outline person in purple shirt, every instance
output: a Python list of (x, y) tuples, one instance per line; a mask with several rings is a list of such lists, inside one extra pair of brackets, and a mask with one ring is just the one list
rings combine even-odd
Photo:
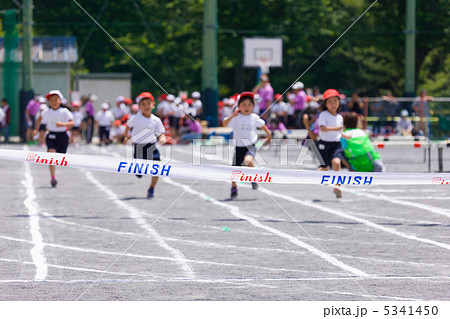
[(259, 109), (261, 117), (267, 124), (270, 113), (270, 107), (272, 103), (274, 96), (274, 91), (270, 83), (269, 77), (265, 74), (262, 74), (260, 78), (260, 83), (253, 88), (253, 93), (258, 93), (260, 96)]
[(94, 96), (90, 95), (86, 96), (88, 97), (82, 97), (82, 107), (85, 114), (84, 122), (83, 124), (85, 131), (86, 142), (89, 144), (92, 141), (94, 125), (94, 119), (95, 111), (94, 106), (92, 102), (93, 101), (95, 100)]
[(41, 104), (39, 101), (39, 95), (35, 95), (33, 99), (28, 102), (25, 112), (26, 126), (26, 142), (28, 143), (32, 143), (33, 141), (33, 133), (35, 122), (35, 116), (39, 109)]
[(306, 106), (306, 94), (304, 90), (304, 84), (301, 82), (297, 82), (292, 86), (293, 92), (295, 95), (294, 104), (294, 108), (295, 114), (294, 112), (295, 122), (295, 129), (299, 129), (303, 128), (302, 119), (302, 113)]

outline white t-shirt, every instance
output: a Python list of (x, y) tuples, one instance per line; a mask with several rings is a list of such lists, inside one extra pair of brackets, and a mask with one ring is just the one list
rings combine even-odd
[(113, 113), (111, 111), (107, 110), (105, 111), (102, 110), (98, 111), (95, 117), (95, 119), (98, 123), (99, 126), (111, 126), (112, 122), (115, 120), (114, 117)]
[(157, 143), (157, 137), (166, 132), (165, 131), (162, 121), (156, 116), (152, 114), (150, 118), (145, 117), (140, 111), (138, 114), (131, 118), (127, 122), (127, 126), (131, 129), (131, 133), (132, 141), (136, 144), (140, 144)]
[(72, 113), (74, 121), (74, 127), (80, 127), (83, 119), (84, 119), (84, 115), (82, 111), (80, 110), (78, 111), (73, 111)]
[(6, 115), (2, 108), (0, 106), (0, 124), (4, 125), (3, 122), (4, 118), (5, 120)]
[(288, 104), (284, 102), (277, 102), (279, 103), (275, 103), (271, 108), (272, 112), (278, 115), (285, 112), (287, 113), (288, 109)]
[(112, 139), (117, 136), (121, 136), (125, 131), (125, 127), (124, 125), (120, 125), (117, 127), (112, 127), (110, 131), (110, 139)]
[[(47, 104), (43, 103), (40, 105), (40, 109), (37, 112), (35, 116), (36, 120), (38, 119), (40, 115), (41, 115), (50, 108), (49, 107)], [(45, 125), (46, 123), (44, 119), (42, 117), (41, 124), (41, 125)]]
[(115, 118), (115, 119), (119, 119), (124, 115), (128, 113), (128, 107), (123, 103), (121, 103), (118, 108), (117, 106), (112, 109), (111, 111), (113, 114)]
[(198, 110), (202, 108), (202, 104), (201, 100), (195, 100), (192, 105), (196, 110), (197, 115), (199, 112)]
[[(339, 113), (335, 116), (330, 113), (326, 110), (322, 112), (321, 112), (319, 116), (318, 123), (319, 127), (321, 126), (330, 127), (334, 127), (343, 126), (343, 118)], [(341, 131), (332, 131), (324, 132), (321, 130), (319, 130), (319, 136), (322, 141), (333, 142), (339, 142), (341, 138)]]
[(158, 114), (161, 113), (165, 116), (170, 112), (171, 107), (169, 102), (165, 100), (164, 100), (157, 105), (157, 110)]
[(256, 143), (258, 138), (257, 133), (257, 129), (265, 125), (265, 123), (256, 113), (252, 113), (248, 115), (239, 114), (235, 117), (229, 122), (228, 127), (232, 128), (233, 132), (234, 139), (236, 139), (236, 146), (240, 147), (247, 146), (251, 145)]
[(363, 130), (359, 129), (350, 129), (345, 132), (346, 134), (351, 136), (351, 138), (361, 137), (366, 135), (366, 134)]
[(59, 107), (59, 108), (55, 110), (51, 108), (50, 108), (42, 113), (42, 118), (45, 122), (48, 130), (52, 132), (63, 132), (67, 131), (65, 126), (58, 127), (56, 126), (56, 122), (67, 122), (74, 119), (73, 118), (72, 113), (67, 109), (63, 107)]
[(226, 119), (227, 118), (232, 115), (233, 111), (233, 108), (228, 106), (224, 106), (222, 110), (222, 120)]

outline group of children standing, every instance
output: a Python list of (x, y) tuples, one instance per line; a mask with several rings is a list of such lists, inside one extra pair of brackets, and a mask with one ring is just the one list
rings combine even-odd
[[(331, 167), (335, 171), (341, 170), (342, 164), (353, 170), (370, 171), (383, 171), (384, 169), (378, 153), (373, 150), (367, 135), (364, 131), (357, 129), (358, 117), (356, 113), (347, 113), (344, 119), (339, 113), (340, 104), (338, 91), (330, 89), (325, 91), (318, 122), (319, 129), (317, 146), (324, 162), (320, 170), (327, 170)], [(223, 121), (223, 125), (232, 128), (236, 145), (233, 161), (233, 166), (243, 166), (254, 167), (254, 161), (257, 151), (255, 146), (258, 141), (257, 129), (261, 128), (267, 135), (265, 143), (270, 144), (272, 136), (264, 120), (252, 111), (255, 105), (254, 92), (242, 92), (237, 99), (237, 106), (233, 113)], [(157, 141), (161, 144), (166, 143), (164, 126), (160, 118), (151, 113), (155, 107), (155, 101), (153, 95), (149, 92), (142, 92), (136, 99), (139, 108), (139, 112), (127, 120), (124, 135), (124, 144), (131, 138), (134, 148), (134, 158), (147, 160), (160, 161), (160, 156), (157, 146)], [(45, 138), (48, 152), (66, 153), (69, 142), (68, 130), (80, 124), (76, 111), (72, 113), (67, 109), (61, 107), (62, 95), (59, 90), (52, 90), (46, 96), (50, 109), (42, 111), (36, 121), (35, 135), (43, 122), (48, 132)], [(100, 127), (100, 135), (107, 135), (106, 128), (102, 124), (102, 117), (113, 120), (113, 115), (108, 113), (109, 105), (103, 105), (96, 117)], [(153, 176), (147, 192), (148, 199), (154, 197), (154, 190), (159, 177)], [(55, 166), (50, 166), (51, 182), (52, 187), (56, 187)], [(232, 182), (231, 193), (231, 198), (235, 199), (238, 195), (237, 182)], [(343, 197), (339, 185), (335, 185), (334, 192), (337, 198)], [(252, 182), (252, 188), (257, 189), (259, 184)]]

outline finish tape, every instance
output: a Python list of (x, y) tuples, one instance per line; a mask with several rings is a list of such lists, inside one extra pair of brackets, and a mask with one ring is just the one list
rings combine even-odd
[(375, 185), (426, 185), (430, 184), (443, 185), (450, 185), (450, 173), (370, 173), (339, 171), (313, 171), (271, 168), (255, 168), (235, 166), (213, 165), (195, 165), (187, 163), (150, 161), (137, 159), (117, 158), (101, 156), (68, 154), (15, 150), (0, 149), (0, 159), (31, 163), (36, 164), (92, 170), (124, 174), (133, 174), (188, 179), (193, 179), (228, 182), (232, 181), (239, 182), (253, 182), (271, 184), (312, 184), (316, 185), (327, 184), (334, 184), (364, 186)]

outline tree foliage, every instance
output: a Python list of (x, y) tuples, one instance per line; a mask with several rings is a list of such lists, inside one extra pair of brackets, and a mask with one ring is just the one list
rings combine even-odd
[[(279, 37), (283, 38), (283, 68), (272, 68), (270, 76), (276, 91), (283, 91), (320, 56), (373, 1), (357, 0), (218, 0), (218, 59), (220, 92), (222, 96), (253, 87), (256, 81), (256, 70), (242, 68), (243, 38), (256, 36)], [(172, 92), (182, 88), (191, 91), (201, 89), (203, 0), (173, 0), (169, 1), (149, 0), (76, 0), (98, 21), (162, 87)], [(402, 95), (404, 82), (405, 0), (379, 0), (300, 80), (310, 87), (317, 85), (323, 90), (332, 87), (349, 92), (358, 89), (362, 94), (375, 95), (381, 90), (391, 89), (397, 95)], [(35, 35), (76, 35), (79, 49), (83, 48), (77, 68), (97, 72), (131, 72), (133, 76), (133, 94), (146, 89), (162, 94), (161, 88), (135, 63), (71, 0), (34, 0)], [(449, 56), (445, 49), (450, 47), (448, 16), (450, 5), (448, 0), (417, 0), (416, 68), (417, 72), (417, 90), (424, 86), (436, 95), (449, 94), (448, 80)], [(146, 19), (141, 19), (139, 8)]]

